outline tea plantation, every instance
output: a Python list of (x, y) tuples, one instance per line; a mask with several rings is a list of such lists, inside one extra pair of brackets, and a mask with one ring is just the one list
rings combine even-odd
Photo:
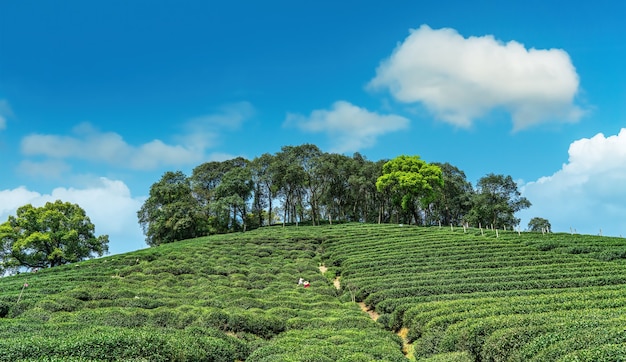
[[(562, 234), (520, 233), (472, 229), (424, 228), (393, 225), (343, 224), (328, 226), (270, 227), (242, 233), (205, 237), (0, 279), (0, 361), (410, 361), (616, 361), (626, 359), (626, 239)], [(375, 322), (352, 301), (363, 302), (380, 316)], [(297, 284), (300, 276), (311, 283), (309, 289)], [(322, 275), (319, 265), (324, 265), (329, 269)]]

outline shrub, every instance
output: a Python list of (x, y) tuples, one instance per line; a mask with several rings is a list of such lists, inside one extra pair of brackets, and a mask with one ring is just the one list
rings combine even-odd
[(9, 313), (10, 308), (10, 304), (8, 302), (2, 301), (0, 299), (0, 318), (2, 318), (6, 317)]

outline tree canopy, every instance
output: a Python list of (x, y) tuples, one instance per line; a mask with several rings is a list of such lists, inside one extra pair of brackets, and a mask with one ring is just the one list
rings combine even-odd
[(520, 222), (514, 216), (515, 212), (530, 205), (529, 201), (522, 197), (510, 176), (490, 174), (479, 181), (475, 190), (463, 171), (448, 163), (428, 163), (417, 156), (402, 155), (391, 160), (370, 161), (357, 152), (351, 156), (323, 152), (312, 143), (297, 146), (284, 146), (275, 154), (266, 153), (251, 160), (239, 157), (223, 161), (211, 161), (196, 166), (190, 178), (181, 172), (166, 172), (160, 180), (151, 186), (150, 195), (138, 213), (139, 222), (143, 228), (147, 243), (151, 246), (209, 234), (235, 232), (279, 223), (290, 224), (308, 223), (313, 224), (354, 221), (373, 223), (395, 222), (428, 225), (460, 225), (464, 223), (512, 227)]
[(473, 224), (480, 224), (483, 226), (491, 226), (497, 228), (502, 228), (507, 227), (512, 228), (518, 225), (520, 220), (514, 216), (516, 212), (531, 206), (530, 201), (521, 195), (517, 188), (517, 184), (513, 180), (511, 176), (489, 174), (478, 181), (476, 193), (473, 196), (473, 206), (469, 213), (467, 220)]
[(538, 232), (551, 232), (551, 225), (549, 221), (547, 219), (539, 217), (534, 217), (529, 221), (528, 226), (529, 231)]
[(143, 229), (146, 239), (146, 243), (150, 246), (154, 246), (204, 235), (205, 233), (200, 205), (193, 195), (190, 180), (180, 171), (175, 172), (166, 172), (159, 181), (151, 186), (149, 196), (138, 212), (139, 222)]
[(38, 268), (51, 267), (79, 261), (96, 256), (101, 256), (108, 252), (108, 235), (95, 236), (95, 227), (79, 205), (58, 200), (54, 202), (48, 202), (42, 207), (34, 207), (28, 204), (17, 209), (16, 216), (10, 216), (6, 222), (0, 225), (0, 269), (5, 271), (21, 267)]
[(411, 214), (416, 223), (421, 223), (422, 218), (419, 214), (420, 209), (425, 208), (428, 204), (434, 200), (438, 192), (443, 186), (442, 169), (437, 166), (421, 160), (419, 156), (410, 156), (402, 155), (391, 160), (383, 165), (382, 175), (377, 179), (376, 184), (378, 191), (390, 193), (395, 203), (400, 205), (403, 210)]

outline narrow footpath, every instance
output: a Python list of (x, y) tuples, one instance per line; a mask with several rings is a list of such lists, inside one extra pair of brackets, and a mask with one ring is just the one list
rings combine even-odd
[[(413, 345), (409, 343), (407, 338), (408, 332), (408, 328), (402, 328), (396, 333), (402, 340), (403, 345), (402, 350), (405, 355), (411, 359), (412, 355)], [(372, 320), (377, 321), (380, 315), (373, 310), (369, 309), (369, 307), (363, 302), (359, 302), (358, 304), (361, 310), (369, 315)], [(338, 275), (333, 281), (333, 285), (337, 290), (341, 289), (340, 278)], [(326, 273), (328, 269), (326, 266), (320, 264), (319, 269), (322, 274)]]

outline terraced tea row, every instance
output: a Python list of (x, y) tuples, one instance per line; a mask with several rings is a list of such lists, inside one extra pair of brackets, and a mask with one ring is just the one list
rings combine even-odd
[[(322, 239), (309, 231), (275, 228), (275, 229), (205, 238), (170, 244), (126, 254), (0, 279), (0, 306), (6, 311), (0, 320), (0, 360), (42, 360), (105, 361), (130, 360), (170, 361), (305, 361), (404, 361), (400, 339), (381, 328), (351, 303), (342, 303), (337, 297), (337, 291), (319, 271), (318, 252)], [(306, 289), (296, 283), (301, 276), (311, 282), (311, 287)]]
[[(606, 250), (626, 249), (626, 242), (620, 238), (603, 238), (564, 234), (520, 233), (499, 231), (497, 237), (494, 232), (443, 228), (416, 228), (394, 225), (361, 225), (355, 229), (351, 226), (337, 226), (324, 244), (324, 260), (334, 273), (341, 275), (341, 282), (345, 289), (351, 288), (357, 298), (381, 314), (379, 321), (392, 330), (409, 329), (407, 336), (413, 343), (415, 358), (422, 359), (500, 361), (517, 361), (589, 360), (593, 356), (623, 353), (623, 316), (626, 311), (626, 266), (621, 262), (606, 262), (597, 257)], [(574, 253), (576, 247), (581, 248), (593, 247), (594, 253)], [(342, 235), (341, 227), (349, 228), (350, 236)], [(355, 230), (366, 235), (360, 240)], [(550, 248), (543, 245), (557, 245)]]

